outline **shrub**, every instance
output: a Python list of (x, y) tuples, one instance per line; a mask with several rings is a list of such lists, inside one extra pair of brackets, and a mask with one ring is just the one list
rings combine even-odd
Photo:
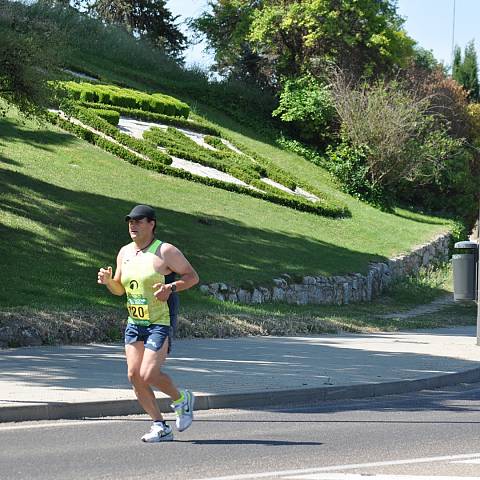
[(97, 102), (98, 100), (98, 96), (93, 90), (85, 88), (81, 91), (80, 96), (80, 100), (90, 102)]
[(107, 121), (110, 124), (114, 126), (118, 125), (120, 117), (120, 114), (116, 111), (112, 110), (98, 109), (94, 109), (93, 112), (95, 114)]
[(436, 115), (445, 120), (448, 127), (448, 133), (457, 138), (464, 138), (468, 136), (468, 116), (467, 112), (468, 102), (468, 94), (462, 86), (450, 77), (445, 74), (441, 67), (432, 68), (426, 68), (416, 65), (412, 65), (402, 72), (402, 80), (407, 90), (416, 92), (416, 96), (428, 99), (429, 105), (428, 113)]
[(467, 110), (470, 130), (469, 133), (470, 138), (473, 140), (477, 147), (480, 146), (480, 103), (473, 103), (468, 105), (468, 109)]
[(340, 207), (334, 203), (325, 201), (313, 203), (300, 198), (296, 198), (286, 194), (257, 191), (243, 186), (206, 177), (202, 177), (195, 175), (183, 170), (174, 168), (162, 162), (154, 161), (143, 159), (123, 147), (104, 138), (97, 134), (63, 119), (55, 114), (49, 114), (49, 119), (54, 123), (82, 138), (116, 155), (130, 163), (156, 172), (181, 178), (230, 191), (248, 195), (301, 211), (331, 217), (350, 216), (348, 211), (345, 207)]
[(218, 150), (228, 151), (232, 151), (221, 141), (221, 139), (210, 135), (206, 135), (205, 137), (204, 135), (204, 142), (212, 146)]
[(189, 106), (183, 102), (167, 95), (159, 94), (150, 95), (143, 92), (111, 85), (92, 84), (87, 82), (75, 83), (77, 82), (60, 82), (61, 86), (67, 89), (70, 93), (71, 98), (79, 99), (84, 102), (99, 102), (103, 104), (111, 104), (118, 107), (134, 109), (141, 109), (171, 116), (181, 116), (188, 118), (190, 110)]
[(364, 200), (373, 204), (383, 206), (388, 205), (391, 201), (384, 189), (379, 185), (373, 185), (369, 178), (369, 170), (368, 163), (369, 149), (367, 145), (351, 146), (345, 140), (336, 147), (329, 146), (326, 151), (326, 168), (340, 180), (342, 190), (362, 200)]
[(330, 137), (335, 116), (335, 110), (331, 93), (328, 87), (320, 83), (310, 75), (294, 79), (285, 81), (280, 96), (279, 107), (273, 111), (273, 116), (277, 116), (284, 122), (291, 123), (293, 128), (300, 138), (308, 142), (318, 144), (322, 144)]
[[(336, 108), (341, 120), (342, 143), (337, 151), (329, 150), (329, 161), (334, 172), (339, 175), (345, 189), (374, 204), (383, 203), (388, 206), (395, 200), (410, 201), (414, 198), (418, 201), (417, 206), (431, 208), (435, 211), (444, 210), (445, 202), (438, 197), (439, 192), (454, 189), (458, 180), (451, 176), (453, 164), (458, 175), (465, 176), (468, 171), (467, 163), (457, 161), (464, 156), (464, 139), (452, 136), (446, 119), (438, 113), (432, 115), (431, 97), (423, 97), (406, 90), (404, 86), (395, 81), (389, 82), (379, 81), (372, 85), (363, 84), (353, 87), (346, 82), (344, 77), (337, 72), (333, 86)], [(432, 203), (422, 195), (417, 195), (420, 186), (423, 192), (429, 189), (438, 194), (432, 196)], [(453, 212), (458, 212), (455, 202), (459, 202), (458, 198), (450, 204)], [(368, 146), (361, 156), (357, 149), (363, 149)], [(345, 165), (340, 165), (343, 158)]]

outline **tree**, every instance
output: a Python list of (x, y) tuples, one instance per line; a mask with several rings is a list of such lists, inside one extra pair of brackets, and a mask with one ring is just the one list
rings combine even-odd
[(456, 45), (454, 52), (454, 59), (452, 69), (452, 78), (465, 88), (471, 101), (478, 101), (480, 93), (478, 77), (478, 67), (477, 56), (473, 40), (466, 45), (462, 62), (461, 49)]
[(452, 77), (460, 83), (462, 83), (460, 79), (462, 75), (462, 56), (460, 47), (457, 44), (454, 49), (453, 61), (452, 66)]
[(61, 54), (64, 50), (61, 41), (61, 33), (53, 22), (49, 22), (46, 17), (39, 21), (37, 17), (38, 9), (43, 8), (37, 5), (29, 6), (24, 5), (19, 2), (10, 2), (6, 0), (0, 0), (0, 75), (0, 96), (19, 107), (25, 113), (39, 112), (41, 107), (47, 104), (51, 93), (48, 84), (48, 80), (53, 78), (55, 70), (61, 63)]
[(479, 97), (478, 65), (477, 60), (477, 56), (473, 40), (467, 44), (465, 48), (464, 57), (462, 67), (464, 79), (464, 83), (463, 84), (465, 88), (469, 93), (469, 98), (473, 101), (478, 101)]
[(255, 55), (256, 65), (250, 70), (257, 74), (256, 83), (266, 82), (278, 89), (281, 77), (290, 78), (310, 73), (319, 76), (324, 69), (325, 64), (334, 63), (356, 75), (370, 74), (404, 65), (412, 53), (413, 42), (402, 29), (403, 20), (397, 15), (392, 0), (281, 0), (209, 0), (210, 11), (205, 12), (191, 23), (198, 33), (205, 35), (210, 48), (214, 50), (217, 69), (223, 73), (232, 74), (245, 73), (245, 66), (242, 62), (243, 54), (247, 52)]
[(253, 47), (247, 39), (253, 18), (253, 11), (261, 6), (262, 1), (232, 0), (209, 0), (208, 5), (211, 12), (206, 11), (199, 17), (190, 21), (189, 25), (199, 36), (203, 35), (207, 38), (208, 49), (214, 52), (215, 64), (213, 69), (222, 75), (231, 79), (252, 81), (258, 84), (270, 83), (265, 78), (262, 58), (253, 51)]
[(137, 38), (147, 40), (173, 58), (181, 60), (183, 53), (187, 46), (187, 39), (176, 24), (178, 16), (174, 17), (166, 5), (166, 0), (136, 0), (132, 1), (122, 0), (95, 0), (86, 7), (89, 13), (109, 23), (121, 26)]

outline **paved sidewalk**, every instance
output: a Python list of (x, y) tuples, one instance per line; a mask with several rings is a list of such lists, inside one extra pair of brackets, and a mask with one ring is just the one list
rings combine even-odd
[[(463, 382), (480, 381), (480, 347), (476, 345), (476, 327), (390, 333), (329, 335), (298, 337), (254, 337), (227, 339), (176, 340), (172, 354), (166, 363), (165, 370), (172, 375), (177, 385), (191, 388), (197, 395), (196, 408), (265, 407), (287, 402), (307, 402), (309, 398), (328, 400), (368, 397), (445, 386)], [(92, 344), (73, 346), (24, 348), (0, 350), (0, 421), (12, 421), (131, 414), (141, 412), (128, 382), (122, 344), (108, 345)], [(158, 393), (161, 408), (168, 411), (169, 400)]]

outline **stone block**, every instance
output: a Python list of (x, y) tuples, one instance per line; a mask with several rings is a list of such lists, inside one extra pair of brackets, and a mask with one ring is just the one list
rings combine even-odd
[(272, 297), (272, 293), (271, 292), (268, 288), (264, 287), (259, 287), (259, 291), (260, 291), (263, 298), (263, 302), (268, 302), (270, 301)]
[(273, 301), (284, 301), (285, 299), (285, 290), (281, 288), (275, 287), (273, 287), (272, 298)]
[(251, 296), (251, 300), (250, 300), (252, 304), (259, 304), (263, 303), (263, 299), (262, 294), (259, 289), (254, 289), (254, 290)]
[(251, 293), (248, 291), (243, 289), (239, 289), (237, 293), (237, 297), (239, 302), (243, 304), (249, 304), (251, 300)]
[(236, 293), (234, 291), (233, 293), (229, 293), (227, 296), (227, 300), (234, 303), (238, 302), (238, 298)]

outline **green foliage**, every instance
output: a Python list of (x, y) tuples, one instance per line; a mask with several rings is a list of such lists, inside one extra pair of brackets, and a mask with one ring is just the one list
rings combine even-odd
[(362, 145), (352, 146), (346, 142), (342, 142), (336, 147), (328, 146), (326, 152), (326, 168), (339, 179), (343, 191), (355, 197), (368, 202), (374, 205), (385, 207), (392, 204), (392, 199), (389, 195), (387, 190), (381, 185), (372, 183), (369, 174), (368, 158), (371, 153), (368, 146)]
[(335, 114), (335, 110), (332, 97), (328, 87), (321, 84), (309, 74), (292, 80), (285, 81), (280, 96), (279, 107), (273, 112), (273, 116), (279, 116), (283, 122), (291, 123), (294, 131), (296, 131), (300, 138), (310, 143), (321, 144), (328, 140), (331, 136), (332, 124)]
[(463, 61), (461, 57), (461, 49), (457, 46), (455, 47), (454, 58), (452, 69), (452, 76), (459, 84), (463, 86), (468, 93), (469, 99), (473, 101), (478, 101), (479, 99), (480, 91), (478, 77), (478, 67), (477, 56), (473, 40), (467, 44), (465, 48)]
[(368, 162), (368, 177), (372, 185), (379, 184), (385, 188), (403, 181), (424, 184), (438, 176), (438, 172), (442, 169), (447, 159), (455, 155), (456, 151), (461, 145), (461, 141), (449, 137), (440, 117), (429, 115), (430, 102), (425, 98), (417, 98), (396, 82), (380, 82), (370, 85), (361, 85), (353, 89), (342, 76), (337, 76), (334, 88), (336, 107), (340, 118), (343, 138), (353, 146), (359, 147), (367, 145), (369, 149)]
[(58, 25), (46, 19), (40, 24), (35, 20), (42, 5), (36, 5), (28, 7), (20, 2), (11, 2), (7, 0), (0, 0), (0, 96), (14, 104), (24, 112), (37, 114), (49, 103), (52, 93), (49, 86), (48, 81), (61, 63), (65, 47), (63, 34)]
[[(145, 155), (152, 161), (168, 165), (172, 162), (170, 156), (162, 152), (143, 141), (132, 137), (130, 135), (123, 133), (114, 126), (96, 114), (96, 110), (89, 109), (74, 105), (69, 106), (65, 105), (64, 110), (87, 125), (107, 135), (116, 140), (123, 145), (131, 149), (140, 154)], [(81, 136), (88, 141), (92, 141), (88, 139)]]
[[(147, 41), (135, 38), (123, 28), (83, 14), (73, 8), (66, 8), (65, 3), (47, 0), (32, 3), (1, 0), (0, 18), (4, 19), (5, 35), (2, 30), (0, 48), (9, 59), (7, 63), (0, 62), (0, 69), (15, 64), (22, 76), (28, 74), (29, 95), (22, 95), (23, 100), (36, 98), (43, 104), (48, 103), (46, 84), (41, 78), (44, 71), (55, 72), (53, 67), (65, 67), (103, 80), (137, 88), (139, 84), (147, 91), (161, 91), (173, 96), (190, 99), (201, 99), (201, 103), (221, 110), (239, 122), (256, 129), (270, 133), (272, 124), (271, 113), (275, 106), (275, 99), (271, 92), (259, 89), (255, 85), (230, 79), (210, 81), (207, 73), (199, 67), (186, 68)], [(22, 88), (22, 80), (18, 74), (10, 84), (18, 90)], [(19, 38), (13, 27), (22, 31), (25, 39)], [(8, 17), (11, 10), (16, 14), (13, 23)], [(56, 76), (49, 74), (47, 78), (50, 80)]]
[(219, 71), (241, 78), (249, 76), (259, 85), (271, 85), (277, 89), (280, 77), (294, 78), (309, 72), (320, 73), (326, 63), (333, 62), (357, 74), (369, 74), (375, 71), (387, 71), (396, 66), (403, 66), (412, 55), (413, 42), (402, 29), (403, 20), (395, 13), (395, 3), (390, 0), (326, 0), (274, 1), (252, 2), (248, 0), (209, 1), (210, 9), (192, 23), (195, 29), (206, 36), (209, 45), (215, 52), (216, 65)]
[(107, 105), (99, 103), (85, 102), (80, 102), (80, 105), (93, 109), (107, 109), (116, 111), (122, 115), (135, 119), (160, 123), (186, 129), (203, 134), (220, 136), (221, 134), (218, 128), (208, 122), (205, 121), (201, 123), (196, 121), (179, 117), (173, 117), (143, 110), (120, 107), (112, 105)]
[[(146, 40), (173, 58), (180, 60), (187, 46), (187, 39), (175, 23), (177, 19), (166, 6), (166, 0), (136, 0), (127, 2), (120, 0), (94, 0), (88, 7), (88, 12), (109, 24), (117, 25), (125, 29), (132, 37)], [(77, 3), (83, 4), (81, 0), (77, 0)]]
[(228, 151), (232, 152), (230, 148), (221, 141), (221, 139), (210, 135), (206, 135), (203, 139), (205, 143), (214, 147), (219, 150)]
[[(153, 128), (144, 132), (144, 138), (155, 144), (164, 148), (168, 154), (199, 163), (203, 165), (211, 167), (229, 174), (251, 185), (260, 186), (263, 191), (267, 185), (254, 182), (263, 176), (270, 176), (269, 171), (260, 164), (253, 161), (248, 156), (235, 153), (227, 147), (218, 151), (214, 151), (200, 146), (184, 134), (173, 128), (169, 128), (166, 130), (158, 128)], [(209, 142), (224, 145), (219, 138), (215, 141), (211, 140)], [(275, 172), (273, 170), (270, 175), (275, 176)]]
[(472, 140), (476, 148), (480, 148), (480, 103), (470, 103), (467, 109), (468, 117), (468, 121), (470, 128), (469, 136)]
[[(473, 152), (465, 146), (455, 144), (454, 155), (449, 156), (444, 162), (441, 169), (437, 173), (436, 177), (423, 185), (420, 190), (416, 185), (400, 183), (398, 195), (400, 199), (409, 204), (432, 211), (450, 215), (459, 219), (465, 224), (471, 227), (478, 215), (478, 189), (479, 181), (478, 166), (476, 171), (471, 168), (475, 164)], [(436, 142), (435, 135), (432, 140)], [(447, 138), (446, 143), (450, 143)], [(435, 145), (435, 150), (439, 147)]]
[(320, 167), (327, 168), (326, 165), (325, 156), (313, 147), (303, 144), (299, 141), (294, 139), (285, 137), (284, 135), (280, 135), (276, 140), (277, 145), (286, 150), (295, 153), (309, 161), (314, 164)]
[[(123, 133), (95, 114), (93, 110), (74, 105), (64, 107), (67, 112), (87, 125), (113, 138), (126, 147), (148, 157), (146, 159), (103, 137), (77, 125), (70, 127), (71, 123), (51, 115), (52, 121), (78, 136), (116, 155), (134, 165), (161, 173), (248, 195), (298, 210), (326, 216), (348, 216), (348, 210), (335, 201), (322, 198), (314, 203), (306, 199), (285, 193), (277, 189), (272, 189), (263, 183), (258, 183), (261, 175), (267, 174), (272, 180), (280, 181), (287, 186), (295, 188), (295, 184), (288, 175), (272, 165), (269, 171), (266, 166), (256, 164), (243, 155), (221, 151), (213, 152), (199, 146), (191, 139), (179, 131), (170, 127), (166, 130), (155, 128), (145, 132), (146, 141), (133, 138)], [(180, 169), (169, 167), (172, 161), (170, 155), (176, 156), (219, 169), (251, 184), (261, 187), (261, 191), (231, 183), (206, 177), (201, 177)], [(167, 153), (160, 152), (155, 146), (165, 147)], [(312, 187), (312, 193), (316, 193)]]
[(120, 116), (119, 112), (113, 110), (105, 109), (95, 109), (94, 108), (93, 113), (97, 115), (101, 118), (105, 120), (109, 123), (114, 126), (118, 125), (120, 117)]
[(435, 58), (433, 53), (431, 50), (427, 50), (423, 48), (418, 46), (414, 46), (413, 51), (413, 62), (416, 67), (428, 71), (432, 72), (439, 67), (439, 63)]
[(259, 65), (261, 61), (260, 57), (254, 53), (251, 45), (246, 41), (253, 18), (255, 3), (242, 0), (229, 0), (225, 1), (209, 1), (209, 10), (205, 10), (200, 16), (190, 22), (190, 26), (200, 34), (206, 37), (209, 47), (215, 54), (215, 70), (228, 78), (245, 80), (260, 83), (261, 75)]
[(120, 87), (112, 85), (94, 84), (86, 82), (71, 82), (61, 82), (58, 86), (68, 91), (73, 99), (78, 99), (84, 102), (97, 102), (129, 109), (137, 109), (169, 116), (181, 116), (188, 118), (190, 110), (188, 105), (173, 97), (158, 93), (150, 95), (146, 93), (135, 90)]

